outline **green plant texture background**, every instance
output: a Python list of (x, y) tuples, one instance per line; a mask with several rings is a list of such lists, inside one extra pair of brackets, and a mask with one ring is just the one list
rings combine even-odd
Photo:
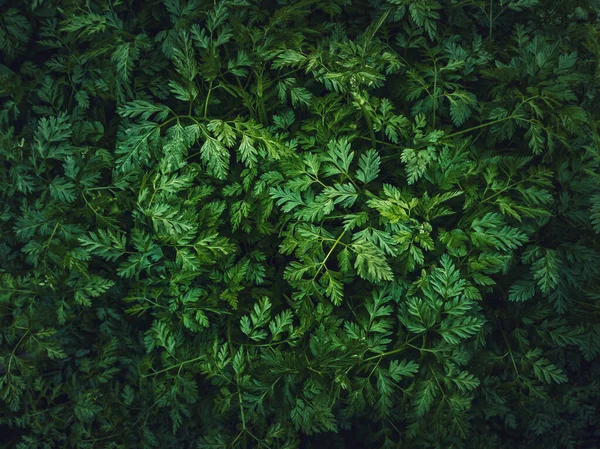
[(400, 448), (405, 449), (600, 449), (600, 2), (589, 0), (0, 0), (0, 447), (12, 449), (180, 449)]

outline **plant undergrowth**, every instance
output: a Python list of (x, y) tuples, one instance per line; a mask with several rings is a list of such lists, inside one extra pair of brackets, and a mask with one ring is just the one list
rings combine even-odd
[(599, 16), (600, 8), (594, 0), (150, 0), (0, 0), (0, 448), (194, 448), (201, 449), (388, 448), (599, 448), (600, 352)]

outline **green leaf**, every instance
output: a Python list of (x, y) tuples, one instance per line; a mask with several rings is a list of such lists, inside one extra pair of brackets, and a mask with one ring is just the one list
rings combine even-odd
[(70, 203), (74, 201), (77, 197), (77, 192), (74, 184), (66, 178), (56, 176), (52, 182), (49, 187), (51, 197), (63, 203)]
[(254, 140), (246, 134), (244, 134), (238, 148), (239, 159), (249, 168), (253, 168), (256, 166), (258, 159), (258, 152), (254, 144)]
[(451, 369), (447, 369), (445, 380), (447, 384), (452, 384), (456, 386), (460, 392), (467, 392), (472, 391), (480, 385), (480, 381), (472, 374), (466, 371)]
[(520, 12), (526, 9), (532, 8), (538, 4), (540, 0), (508, 0), (506, 5), (508, 8), (518, 12)]
[(349, 171), (350, 165), (354, 157), (354, 153), (351, 149), (350, 143), (347, 137), (342, 137), (338, 139), (330, 141), (327, 146), (327, 152), (324, 160), (333, 164), (328, 166), (326, 172), (326, 176), (330, 176), (341, 173), (348, 173)]
[(452, 298), (461, 294), (466, 286), (466, 281), (460, 278), (460, 273), (456, 269), (450, 257), (445, 253), (441, 258), (441, 268), (434, 269), (429, 279), (432, 286), (435, 291), (445, 298)]
[(494, 212), (490, 212), (482, 217), (474, 219), (471, 225), (473, 232), (469, 233), (473, 244), (479, 247), (491, 246), (499, 250), (504, 251), (513, 250), (521, 246), (529, 240), (526, 233), (516, 228), (504, 225), (504, 221), (501, 214)]
[(590, 219), (594, 230), (597, 234), (600, 234), (600, 195), (594, 195), (591, 199), (592, 202)]
[(438, 390), (434, 384), (434, 382), (430, 380), (420, 380), (417, 384), (413, 398), (413, 405), (416, 417), (422, 417), (428, 413), (435, 399), (438, 394)]
[(211, 435), (209, 436), (203, 436), (198, 440), (197, 449), (227, 449), (229, 446), (227, 442), (222, 435)]
[(390, 376), (397, 382), (407, 377), (414, 377), (418, 372), (419, 366), (416, 362), (403, 360), (402, 361), (394, 360), (390, 363), (389, 372)]
[(375, 180), (379, 176), (380, 170), (380, 158), (378, 152), (374, 149), (370, 149), (361, 155), (358, 164), (359, 168), (357, 172), (356, 178), (363, 183), (367, 184)]
[(306, 206), (305, 202), (303, 201), (299, 192), (297, 191), (293, 191), (287, 187), (281, 187), (277, 186), (270, 189), (270, 195), (273, 199), (277, 200), (277, 205), (281, 207), (283, 212), (289, 212), (300, 206)]
[(325, 286), (325, 294), (329, 297), (333, 304), (337, 306), (341, 305), (343, 299), (344, 291), (342, 282), (339, 279), (339, 275), (335, 272), (329, 271), (331, 270), (326, 270), (323, 274), (321, 278), (321, 284)]
[(407, 148), (402, 151), (401, 160), (406, 166), (406, 170), (408, 177), (407, 181), (409, 185), (413, 184), (422, 177), (431, 162), (432, 162), (436, 159), (437, 155), (434, 147), (428, 146), (426, 149), (418, 150)]
[(145, 121), (153, 117), (156, 121), (161, 121), (165, 120), (168, 114), (172, 112), (169, 108), (163, 105), (143, 100), (133, 100), (123, 104), (117, 109), (120, 116), (134, 118), (138, 117)]
[(287, 331), (292, 329), (293, 316), (291, 311), (286, 309), (276, 316), (269, 324), (269, 328), (273, 341), (277, 341), (283, 333)]
[(97, 255), (108, 261), (114, 261), (126, 253), (126, 239), (125, 235), (109, 230), (98, 229), (98, 232), (89, 232), (87, 236), (82, 236), (78, 239), (82, 244), (84, 248), (92, 254)]
[(301, 104), (308, 106), (310, 106), (312, 94), (309, 90), (303, 87), (294, 87), (290, 89), (291, 98), (293, 107), (297, 107)]
[[(267, 332), (263, 329), (271, 319), (271, 303), (267, 297), (262, 297), (257, 304), (256, 302), (250, 316), (244, 315), (240, 320), (240, 327), (243, 333), (253, 340), (258, 341), (264, 340), (267, 336)], [(273, 333), (273, 329), (270, 329), (273, 334), (273, 338), (277, 333)], [(283, 326), (286, 323), (278, 323)]]
[(171, 207), (166, 203), (157, 203), (144, 210), (145, 215), (151, 219), (154, 231), (162, 234), (175, 236), (185, 234), (194, 230), (195, 226), (193, 222), (182, 214), (180, 211)]
[(92, 299), (100, 296), (108, 291), (115, 283), (114, 281), (103, 278), (97, 275), (90, 275), (89, 277), (79, 281), (75, 288), (74, 295), (75, 301), (79, 304), (84, 305), (88, 307), (92, 305)]
[(175, 125), (169, 128), (163, 141), (163, 151), (164, 157), (161, 161), (160, 166), (163, 173), (169, 173), (179, 169), (186, 165), (185, 158), (188, 150), (195, 141), (197, 137), (195, 133), (196, 127), (192, 126), (184, 128), (180, 123), (176, 123)]
[(213, 137), (208, 136), (205, 141), (200, 150), (200, 157), (206, 166), (209, 173), (219, 179), (225, 179), (228, 172), (230, 155), (228, 150), (223, 145), (223, 144)]
[(148, 161), (150, 157), (151, 146), (159, 140), (160, 136), (160, 125), (150, 122), (143, 122), (130, 127), (121, 129), (119, 132), (115, 153), (118, 157), (116, 161), (117, 168), (122, 172), (127, 172), (139, 167), (139, 165)]
[(129, 82), (134, 65), (140, 54), (138, 48), (136, 48), (133, 42), (124, 42), (124, 43), (117, 45), (111, 57), (111, 60), (115, 65), (117, 75), (120, 80), (125, 83)]
[(520, 279), (513, 283), (509, 290), (508, 300), (518, 302), (526, 301), (534, 297), (535, 291), (536, 282), (533, 280)]
[(354, 267), (362, 278), (373, 282), (388, 281), (392, 281), (394, 277), (393, 273), (386, 260), (385, 254), (373, 244), (363, 239), (352, 242), (351, 248), (356, 257)]
[(461, 316), (457, 317), (449, 317), (444, 319), (441, 323), (438, 331), (445, 341), (451, 344), (458, 344), (463, 340), (469, 338), (479, 332), (484, 323), (482, 320), (473, 316)]
[(279, 54), (277, 56), (272, 63), (272, 68), (277, 69), (285, 67), (298, 67), (302, 65), (306, 60), (306, 56), (295, 50), (291, 49), (287, 49)]
[(272, 305), (267, 296), (260, 298), (259, 302), (254, 305), (254, 308), (250, 316), (250, 318), (255, 328), (256, 327), (261, 327), (266, 325), (270, 319), (270, 312)]
[(543, 294), (547, 295), (557, 288), (560, 274), (561, 263), (556, 250), (550, 249), (545, 249), (543, 254), (532, 264), (531, 269), (533, 274), (533, 278), (537, 281), (537, 284)]
[(568, 382), (567, 376), (555, 365), (551, 363), (545, 358), (540, 358), (533, 363), (534, 375), (541, 381), (547, 383), (551, 383), (553, 382), (559, 384)]
[(461, 126), (472, 114), (472, 109), (477, 105), (477, 101), (475, 95), (462, 91), (456, 91), (446, 97), (450, 100), (450, 115), (455, 126)]
[(176, 82), (171, 80), (168, 85), (169, 85), (169, 90), (173, 93), (174, 97), (182, 101), (193, 102), (197, 97), (199, 93), (198, 89), (192, 83), (188, 83), (188, 87), (185, 87)]
[(201, 268), (197, 255), (193, 253), (189, 248), (177, 248), (176, 263), (180, 266), (183, 271), (194, 272), (199, 272)]
[(237, 136), (235, 132), (231, 126), (226, 122), (222, 120), (212, 119), (207, 126), (207, 127), (216, 137), (219, 142), (223, 142), (228, 149), (234, 146), (237, 140)]
[(359, 227), (363, 225), (367, 222), (369, 218), (368, 214), (364, 212), (362, 212), (355, 214), (348, 214), (344, 216), (344, 231), (350, 231), (357, 227)]
[(322, 192), (324, 196), (333, 201), (333, 204), (338, 204), (343, 207), (347, 208), (352, 207), (358, 198), (358, 194), (355, 189), (354, 185), (347, 183), (343, 184), (336, 184), (333, 186), (327, 186)]

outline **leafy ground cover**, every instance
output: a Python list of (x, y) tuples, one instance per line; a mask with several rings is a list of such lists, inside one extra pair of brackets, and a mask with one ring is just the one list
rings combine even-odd
[(594, 0), (65, 0), (0, 0), (0, 448), (116, 448), (279, 449), (308, 448), (600, 448), (600, 342), (599, 3)]

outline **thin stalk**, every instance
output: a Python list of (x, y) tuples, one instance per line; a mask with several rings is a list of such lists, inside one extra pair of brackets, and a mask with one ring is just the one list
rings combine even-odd
[(206, 120), (207, 116), (207, 113), (208, 105), (210, 97), (213, 87), (213, 81), (215, 80), (211, 80), (210, 83), (208, 92), (205, 100), (204, 111), (204, 117)]

